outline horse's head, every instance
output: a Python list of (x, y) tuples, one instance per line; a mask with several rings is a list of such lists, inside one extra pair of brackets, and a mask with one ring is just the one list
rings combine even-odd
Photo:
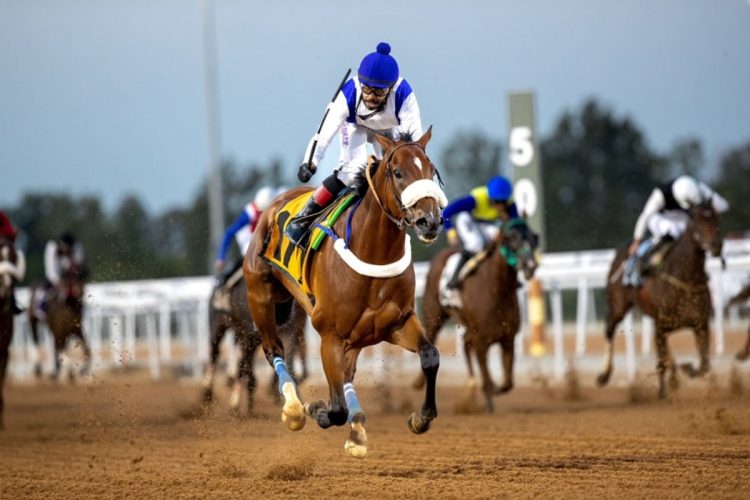
[(412, 226), (420, 240), (425, 243), (430, 244), (436, 240), (443, 223), (442, 210), (447, 204), (446, 196), (434, 180), (437, 170), (426, 154), (425, 148), (431, 137), (431, 126), (417, 142), (393, 141), (389, 138), (381, 135), (376, 135), (376, 139), (383, 149), (383, 158), (370, 186), (388, 217), (401, 227)]
[(4, 300), (10, 296), (14, 283), (22, 280), (25, 273), (25, 260), (22, 252), (16, 250), (12, 241), (5, 238), (0, 238), (0, 299)]
[(538, 265), (535, 255), (535, 250), (538, 245), (538, 235), (531, 230), (523, 219), (513, 219), (503, 224), (500, 237), (500, 252), (511, 267), (522, 270), (527, 280), (532, 278)]
[(708, 201), (693, 207), (689, 210), (690, 220), (688, 230), (692, 232), (692, 238), (701, 248), (716, 257), (720, 256), (723, 244), (718, 216), (710, 201)]

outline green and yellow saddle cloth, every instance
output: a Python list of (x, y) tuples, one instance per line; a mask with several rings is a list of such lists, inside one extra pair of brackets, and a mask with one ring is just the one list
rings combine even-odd
[[(317, 216), (308, 233), (299, 246), (292, 243), (284, 233), (287, 226), (306, 203), (314, 191), (307, 192), (287, 202), (275, 215), (272, 228), (267, 235), (260, 256), (274, 267), (283, 272), (297, 283), (308, 296), (312, 296), (309, 285), (309, 271), (314, 252), (318, 250), (327, 236), (335, 236), (331, 229), (340, 216), (353, 204), (358, 205), (361, 200), (353, 190), (345, 190), (339, 197), (330, 204)], [(350, 212), (349, 220), (356, 209), (356, 205)], [(348, 223), (347, 228), (347, 238), (350, 232)]]

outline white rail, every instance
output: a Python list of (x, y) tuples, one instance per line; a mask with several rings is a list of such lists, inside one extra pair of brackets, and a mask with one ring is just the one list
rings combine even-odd
[[(136, 363), (148, 366), (152, 377), (158, 379), (164, 366), (178, 366), (197, 377), (208, 358), (208, 299), (212, 285), (212, 277), (100, 283), (91, 284), (86, 287), (84, 327), (86, 336), (92, 350), (93, 370), (100, 370)], [(593, 292), (604, 287), (607, 272), (614, 256), (614, 250), (545, 254), (536, 275), (545, 289), (551, 315), (552, 354), (551, 363), (545, 362), (556, 379), (562, 379), (569, 359), (583, 360), (589, 355), (587, 342), (597, 317)], [(727, 262), (727, 269), (723, 271), (718, 259), (709, 259), (708, 268), (715, 311), (722, 311), (727, 299), (741, 288), (750, 273), (750, 240), (726, 241), (724, 254)], [(25, 314), (16, 317), (10, 372), (13, 378), (25, 378), (31, 376), (34, 361), (40, 356), (31, 343)], [(573, 352), (566, 352), (562, 293), (569, 290), (576, 294), (575, 345)], [(632, 317), (628, 316), (620, 327), (625, 333), (625, 366), (629, 380), (634, 378), (637, 364), (637, 352)], [(375, 375), (382, 374), (393, 363), (386, 347), (380, 346), (362, 360), (362, 368), (372, 370)], [(516, 351), (519, 364), (529, 361), (524, 350), (526, 332), (525, 293), (518, 291), (523, 306), (523, 326), (517, 341)], [(715, 355), (724, 354), (724, 314), (716, 314), (714, 318)], [(308, 327), (309, 357), (311, 370), (320, 370), (318, 359), (318, 336)], [(646, 317), (641, 324), (641, 354), (650, 355), (652, 330), (651, 322)], [(415, 265), (417, 277), (416, 297), (422, 295), (428, 263), (422, 262)], [(459, 355), (442, 359), (441, 370), (463, 370), (464, 362)], [(48, 335), (43, 335), (46, 367), (51, 371), (52, 359), (52, 342)], [(19, 289), (18, 294), (20, 305), (28, 306), (29, 289)], [(461, 353), (460, 336), (456, 337), (456, 352)], [(597, 327), (596, 335), (603, 336), (603, 330)], [(735, 322), (737, 317), (735, 311), (729, 318)], [(499, 360), (490, 361), (499, 369)]]

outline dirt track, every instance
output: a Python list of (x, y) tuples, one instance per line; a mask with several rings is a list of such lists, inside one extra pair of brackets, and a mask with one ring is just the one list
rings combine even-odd
[[(0, 497), (228, 497), (431, 497), (463, 498), (516, 496), (613, 497), (750, 497), (750, 367), (742, 366), (741, 383), (718, 380), (691, 384), (666, 403), (653, 400), (653, 381), (637, 390), (584, 388), (580, 399), (570, 399), (570, 388), (521, 388), (497, 400), (496, 415), (458, 414), (456, 404), (464, 389), (439, 388), (440, 416), (429, 433), (418, 437), (408, 432), (405, 418), (421, 396), (407, 388), (359, 391), (368, 417), (369, 456), (362, 460), (351, 458), (342, 449), (349, 429), (320, 430), (311, 421), (299, 434), (285, 430), (263, 387), (254, 418), (230, 418), (223, 399), (206, 415), (196, 417), (199, 387), (174, 380), (154, 383), (137, 374), (111, 376), (88, 385), (11, 385), (6, 388), (6, 430), (0, 434)], [(323, 396), (319, 387), (303, 389), (307, 398)]]

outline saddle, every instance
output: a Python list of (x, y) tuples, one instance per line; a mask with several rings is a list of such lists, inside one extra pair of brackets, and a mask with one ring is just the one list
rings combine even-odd
[(314, 252), (319, 249), (327, 235), (326, 229), (331, 228), (345, 210), (349, 208), (358, 198), (357, 194), (351, 189), (346, 189), (331, 203), (316, 216), (310, 230), (299, 246), (289, 241), (285, 234), (286, 225), (296, 216), (312, 195), (313, 191), (305, 193), (287, 202), (274, 216), (272, 228), (267, 234), (260, 252), (261, 258), (296, 282), (305, 293), (312, 297), (308, 281), (309, 268)]

